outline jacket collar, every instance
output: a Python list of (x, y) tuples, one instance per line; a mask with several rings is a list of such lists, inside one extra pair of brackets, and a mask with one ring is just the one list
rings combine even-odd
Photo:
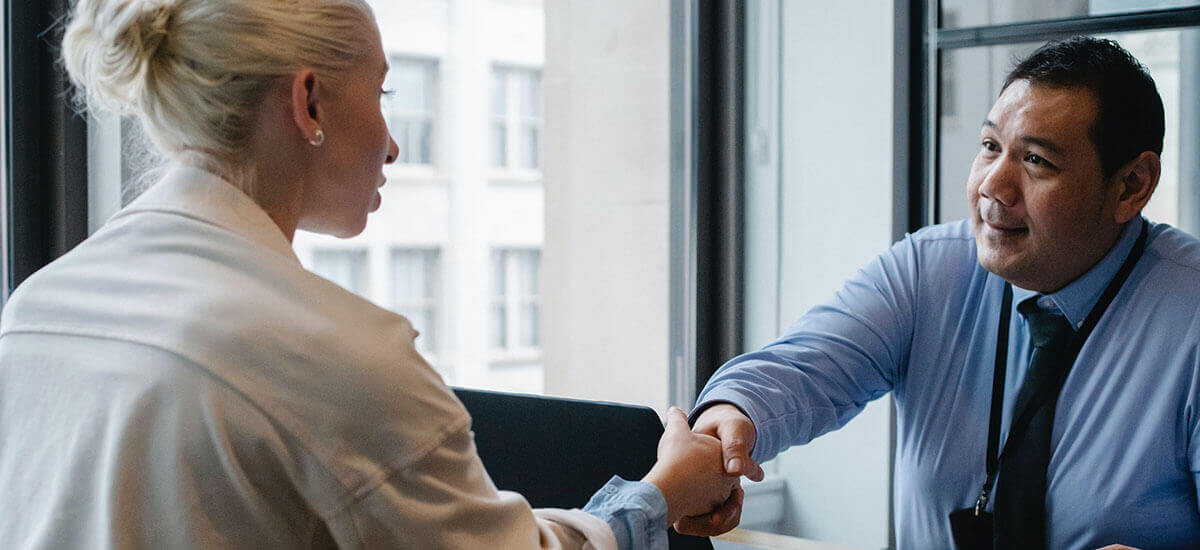
[(178, 214), (220, 227), (274, 251), (291, 261), (300, 263), (291, 245), (281, 230), (262, 208), (240, 189), (218, 176), (202, 169), (174, 163), (160, 181), (115, 215), (112, 220), (143, 212), (157, 212)]

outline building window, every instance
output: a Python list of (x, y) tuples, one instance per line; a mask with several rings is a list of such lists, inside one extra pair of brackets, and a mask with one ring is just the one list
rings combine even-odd
[(366, 250), (356, 249), (319, 249), (312, 252), (311, 271), (333, 282), (357, 295), (365, 295), (368, 288), (368, 259)]
[(440, 279), (440, 252), (436, 249), (394, 249), (391, 254), (391, 309), (407, 318), (421, 335), (416, 342), (417, 349), (424, 353), (433, 352), (439, 349), (437, 326)]
[(491, 163), (493, 167), (526, 170), (536, 170), (540, 168), (541, 97), (540, 88), (540, 73), (534, 70), (494, 67), (492, 75), (491, 96)]
[(391, 92), (384, 105), (389, 129), (399, 148), (397, 163), (404, 164), (427, 165), (432, 163), (432, 146), (435, 121), (435, 108), (437, 63), (433, 61), (391, 56), (390, 67), (385, 80), (385, 89)]
[(540, 346), (540, 251), (525, 249), (498, 249), (493, 252), (491, 260), (491, 348), (504, 350), (535, 349)]

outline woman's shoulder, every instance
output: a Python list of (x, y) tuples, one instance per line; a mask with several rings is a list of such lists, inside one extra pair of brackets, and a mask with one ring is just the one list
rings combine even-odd
[(294, 257), (284, 257), (224, 229), (176, 215), (157, 213), (124, 217), (26, 281), (5, 310), (2, 332), (33, 329), (70, 334), (100, 334), (136, 345), (167, 350), (241, 396), (309, 450), (344, 484), (353, 484), (380, 473), (377, 469), (403, 467), (455, 430), (467, 429), (469, 416), (437, 373), (414, 348), (416, 332), (404, 317), (373, 304), (304, 269)]

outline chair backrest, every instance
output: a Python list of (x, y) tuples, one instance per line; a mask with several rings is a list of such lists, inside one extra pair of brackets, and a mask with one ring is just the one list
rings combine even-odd
[[(483, 463), (498, 488), (521, 493), (534, 507), (582, 508), (593, 494), (614, 474), (628, 480), (640, 480), (655, 463), (658, 443), (664, 428), (654, 410), (647, 407), (466, 389), (454, 390), (471, 415), (477, 449)], [(680, 535), (671, 530), (669, 547), (673, 550), (712, 550), (712, 545), (707, 538)]]

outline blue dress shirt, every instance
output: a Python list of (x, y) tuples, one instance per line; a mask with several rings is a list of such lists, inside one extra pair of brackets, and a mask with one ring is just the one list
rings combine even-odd
[[(803, 444), (850, 421), (870, 401), (892, 391), (898, 412), (893, 502), (898, 546), (904, 550), (953, 547), (947, 515), (973, 505), (983, 484), (995, 349), (1004, 280), (979, 266), (970, 222), (963, 221), (926, 228), (899, 242), (849, 280), (833, 299), (804, 315), (777, 342), (729, 361), (713, 376), (699, 398), (697, 409), (713, 401), (730, 401), (748, 414), (758, 430), (753, 459), (766, 462), (788, 446)], [(1197, 505), (1200, 465), (1200, 241), (1168, 225), (1150, 224), (1146, 251), (1081, 350), (1060, 394), (1052, 433), (1046, 502), (1049, 548), (1091, 548), (1118, 543), (1144, 548), (1200, 548), (1200, 512)], [(1044, 296), (1078, 328), (1129, 253), (1145, 219), (1128, 222), (1112, 250), (1090, 270), (1058, 292)], [(1028, 367), (1031, 352), (1027, 324), (1015, 307), (1037, 293), (1014, 287), (1001, 441), (1005, 441), (1017, 392)]]
[(631, 482), (614, 475), (609, 482), (594, 494), (585, 507), (585, 511), (606, 521), (612, 529), (620, 549), (625, 550), (657, 549), (664, 550), (668, 549), (667, 520), (667, 506), (663, 495), (654, 485), (646, 482)]

